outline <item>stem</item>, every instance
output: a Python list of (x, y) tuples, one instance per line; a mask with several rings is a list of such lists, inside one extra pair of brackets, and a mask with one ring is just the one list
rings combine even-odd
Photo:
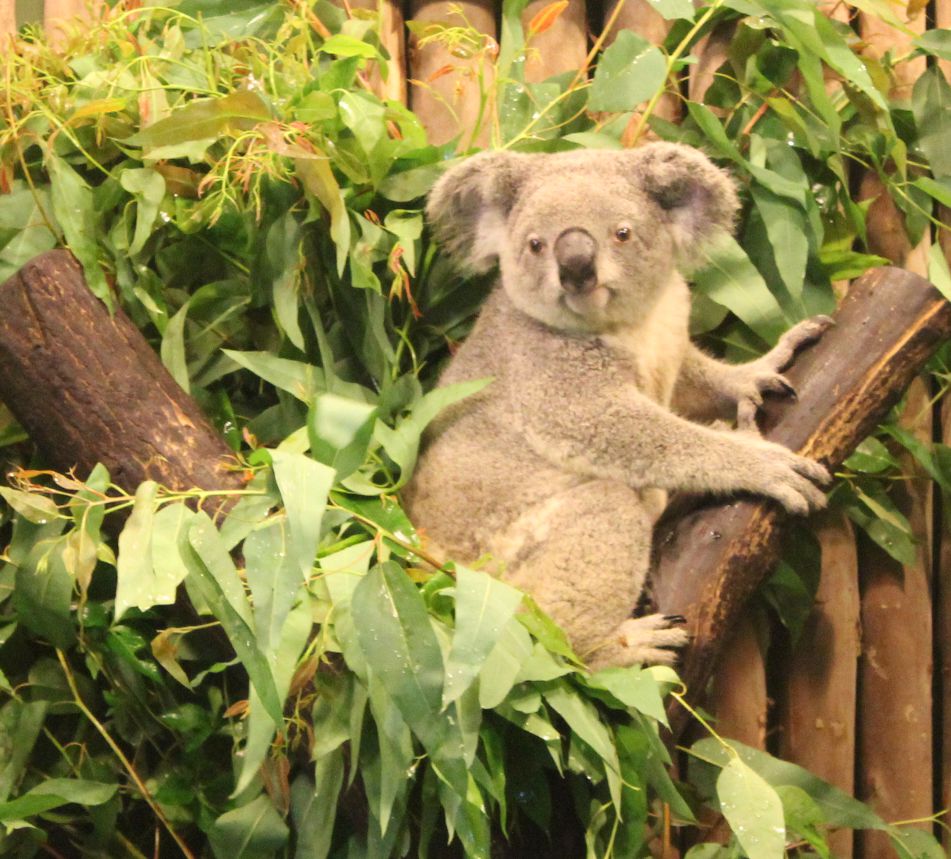
[(73, 675), (63, 651), (57, 648), (56, 653), (65, 675), (69, 687), (77, 706), (86, 718), (95, 728), (112, 750), (153, 812), (169, 833), (184, 856), (190, 859), (195, 859), (194, 855), (172, 826), (127, 757), (103, 725), (88, 708), (80, 695)]

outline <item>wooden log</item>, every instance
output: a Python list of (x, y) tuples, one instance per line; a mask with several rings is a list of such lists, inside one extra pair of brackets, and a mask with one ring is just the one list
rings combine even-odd
[[(444, 47), (438, 44), (420, 45), (418, 35), (410, 39), (409, 59), (411, 84), (409, 104), (427, 129), (431, 143), (442, 144), (459, 137), (463, 148), (467, 146), (480, 113), (479, 57), (454, 56)], [(495, 5), (487, 0), (475, 0), (453, 4), (440, 0), (412, 0), (411, 15), (414, 20), (422, 22), (448, 22), (461, 27), (464, 20), (450, 14), (450, 4), (459, 7), (475, 31), (496, 38)], [(489, 124), (487, 119), (473, 142), (482, 148), (490, 141)], [(493, 84), (487, 62), (482, 68), (488, 77), (483, 84), (490, 88)]]
[(0, 286), (0, 397), (54, 467), (63, 470), (74, 468), (82, 478), (100, 461), (109, 469), (113, 482), (131, 492), (146, 478), (177, 490), (240, 488), (240, 479), (232, 453), (195, 403), (175, 382), (137, 327), (118, 309), (113, 316), (86, 286), (80, 266), (66, 250), (54, 250), (37, 257)]
[[(816, 534), (821, 547), (821, 576), (814, 607), (807, 621), (798, 646), (793, 649), (785, 669), (786, 681), (780, 704), (780, 756), (800, 765), (849, 794), (853, 795), (856, 734), (857, 663), (860, 649), (860, 614), (857, 553), (854, 531), (846, 517), (825, 514), (818, 518)], [(853, 830), (843, 830), (831, 835), (830, 846), (834, 856), (852, 856)]]
[[(763, 424), (766, 437), (834, 468), (880, 422), (936, 348), (951, 334), (951, 304), (922, 277), (888, 266), (869, 272), (855, 283), (837, 313), (838, 325), (800, 356), (788, 373), (799, 394), (797, 402), (767, 402)], [(696, 510), (659, 524), (655, 540), (657, 559), (654, 590), (661, 611), (686, 615), (693, 639), (680, 672), (695, 698), (702, 694), (716, 664), (725, 637), (734, 626), (746, 602), (770, 570), (778, 555), (781, 518), (779, 507), (765, 500), (737, 500), (730, 502), (707, 502)], [(683, 711), (671, 714), (678, 731), (687, 723)]]
[[(525, 80), (536, 82), (566, 71), (576, 71), (584, 65), (587, 54), (587, 16), (585, 0), (569, 0), (569, 4), (549, 28), (530, 36), (529, 50), (525, 65)], [(550, 0), (533, 0), (527, 6), (522, 17), (526, 35), (530, 34), (529, 25), (538, 13), (550, 5)]]

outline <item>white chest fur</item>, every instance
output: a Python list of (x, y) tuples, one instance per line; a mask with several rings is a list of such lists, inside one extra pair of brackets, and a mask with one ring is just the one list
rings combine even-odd
[(633, 365), (640, 391), (656, 402), (666, 406), (670, 403), (674, 387), (689, 341), (689, 324), (690, 304), (688, 288), (680, 276), (676, 274), (662, 291), (645, 319), (634, 326), (603, 335), (601, 339), (607, 346), (623, 355)]

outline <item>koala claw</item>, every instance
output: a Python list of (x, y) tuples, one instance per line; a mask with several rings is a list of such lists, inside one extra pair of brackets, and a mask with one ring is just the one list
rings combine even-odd
[(676, 663), (679, 650), (689, 643), (690, 637), (687, 631), (678, 627), (686, 620), (678, 615), (669, 616), (660, 614), (653, 614), (624, 621), (619, 628), (619, 637), (623, 652), (623, 664), (633, 664), (638, 663), (672, 665)]

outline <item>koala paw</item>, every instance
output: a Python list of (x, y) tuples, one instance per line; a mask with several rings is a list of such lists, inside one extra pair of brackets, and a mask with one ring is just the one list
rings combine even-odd
[(756, 416), (766, 393), (795, 397), (797, 392), (787, 379), (782, 375), (782, 371), (790, 366), (797, 351), (804, 346), (815, 342), (835, 323), (831, 317), (819, 315), (800, 322), (784, 334), (775, 347), (759, 359), (738, 367), (732, 391), (737, 404), (737, 427), (746, 431), (757, 431)]
[(680, 651), (691, 639), (688, 633), (682, 626), (686, 619), (678, 615), (651, 614), (623, 621), (618, 630), (624, 664), (646, 663), (651, 664), (672, 665), (676, 663)]
[(824, 508), (827, 502), (825, 495), (818, 487), (825, 487), (832, 483), (832, 477), (826, 468), (819, 463), (796, 454), (781, 445), (756, 438), (750, 438), (751, 445), (750, 456), (744, 470), (751, 480), (751, 490), (778, 501), (787, 512), (798, 515), (806, 515), (812, 511)]

